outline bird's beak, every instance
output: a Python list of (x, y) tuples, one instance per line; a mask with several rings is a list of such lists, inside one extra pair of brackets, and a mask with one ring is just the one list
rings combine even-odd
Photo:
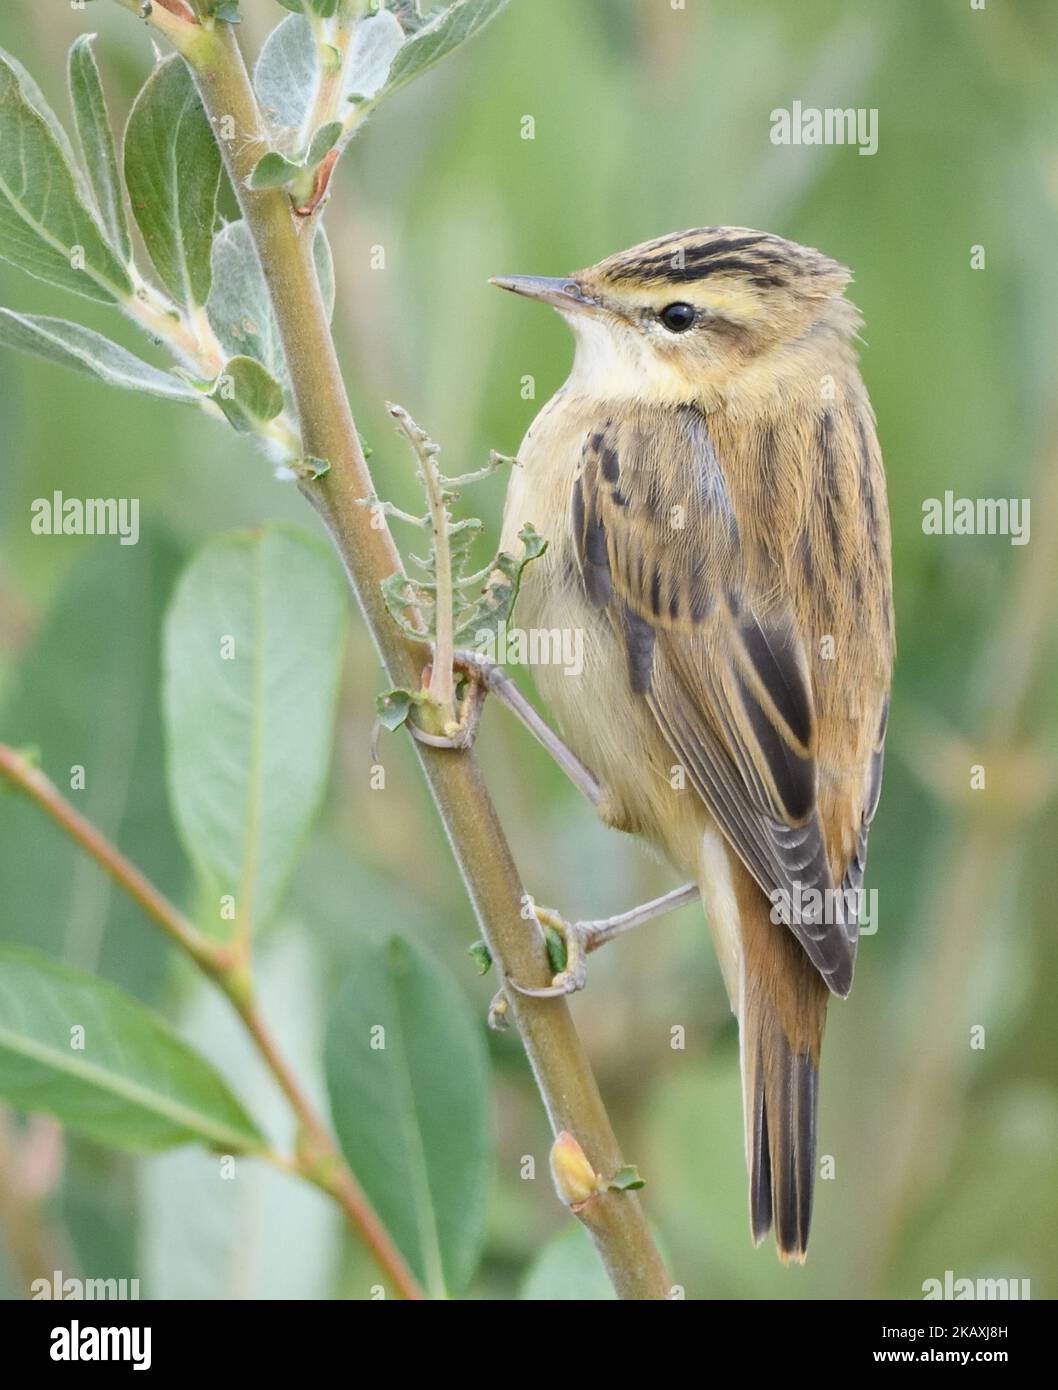
[(597, 307), (596, 301), (585, 295), (576, 281), (567, 278), (536, 276), (511, 276), (507, 277), (492, 277), (489, 283), (510, 291), (548, 304), (563, 312), (589, 311)]

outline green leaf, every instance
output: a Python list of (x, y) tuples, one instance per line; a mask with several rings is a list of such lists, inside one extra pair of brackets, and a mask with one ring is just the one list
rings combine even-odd
[(247, 185), (253, 190), (258, 191), (282, 186), (290, 182), (303, 171), (303, 167), (299, 162), (276, 151), (269, 151), (259, 160), (250, 175)]
[(271, 918), (321, 799), (330, 757), (342, 633), (346, 618), (346, 586), (329, 550), (314, 538), (286, 526), (271, 526), (254, 533), (228, 533), (206, 546), (188, 568), (177, 587), (164, 628), (164, 711), (167, 731), (170, 794), (183, 841), (199, 875), (207, 908), (206, 925), (220, 921), (222, 896), (234, 895), (236, 922), (262, 926)]
[[(435, 634), (432, 623), (433, 613), (422, 600), (426, 596), (415, 587), (406, 575), (398, 571), (381, 581), (379, 587), (390, 615), (405, 634), (414, 641), (428, 644)], [(420, 615), (427, 620), (421, 625), (412, 622), (406, 615), (406, 609), (417, 607)]]
[(333, 121), (325, 124), (318, 129), (313, 137), (304, 161), (303, 168), (308, 171), (317, 168), (326, 156), (336, 144), (342, 133), (343, 127), (341, 121)]
[(430, 1295), (460, 1294), (470, 1281), (480, 1254), (493, 1160), (487, 1057), (481, 1030), (451, 978), (408, 942), (393, 935), (386, 940), (364, 944), (351, 975), (333, 1003), (327, 1030), (325, 1068), (333, 1118), (343, 1150), (376, 1210)]
[(543, 922), (542, 927), (550, 968), (555, 976), (566, 970), (568, 962), (568, 954), (565, 940), (560, 932), (549, 924)]
[(635, 1165), (624, 1165), (607, 1185), (608, 1190), (621, 1191), (632, 1191), (644, 1188), (646, 1183), (639, 1173)]
[(33, 76), (15, 56), (0, 50), (0, 54), (16, 74), (20, 83), (23, 96), (45, 122), (54, 138), (73, 177), (81, 200), (87, 208), (92, 209), (93, 197), (91, 188), (79, 164), (73, 144), (62, 123), (48, 102)]
[(131, 263), (132, 255), (127, 218), (112, 132), (100, 76), (92, 48), (93, 35), (82, 35), (72, 44), (68, 58), (68, 83), (78, 136), (95, 203), (111, 246), (126, 265)]
[(425, 697), (423, 692), (414, 692), (400, 687), (380, 694), (376, 697), (376, 709), (379, 721), (385, 729), (391, 732), (402, 726), (407, 720), (413, 707), (422, 704)]
[(542, 1247), (527, 1274), (519, 1298), (529, 1301), (613, 1301), (617, 1297), (586, 1229), (578, 1222), (574, 1222), (554, 1236)]
[(255, 358), (244, 356), (230, 358), (208, 395), (220, 408), (236, 430), (245, 433), (254, 433), (281, 413), (284, 403), (283, 388)]
[[(208, 318), (225, 351), (232, 356), (251, 356), (257, 358), (272, 376), (285, 383), (290, 380), (269, 295), (251, 235), (242, 219), (226, 225), (216, 237), (213, 249), (213, 283), (207, 307)], [(329, 317), (333, 312), (335, 296), (333, 265), (329, 244), (322, 228), (318, 226), (314, 246), (316, 267)]]
[(394, 60), (383, 94), (388, 95), (418, 77), (426, 70), (476, 34), (505, 6), (508, 0), (458, 0), (407, 40)]
[(310, 23), (302, 14), (293, 14), (284, 19), (270, 34), (263, 45), (254, 70), (254, 85), (262, 111), (274, 127), (300, 130), (312, 107), (319, 80), (319, 55)]
[[(158, 691), (162, 618), (183, 557), (167, 533), (140, 517), (139, 544), (123, 546), (117, 538), (32, 537), (33, 548), (77, 551), (37, 630), (19, 653), (0, 713), (2, 737), (14, 745), (37, 744), (42, 768), (99, 831), (118, 846), (170, 899), (183, 899), (189, 873), (168, 808)], [(162, 983), (167, 955), (163, 937), (146, 923), (141, 909), (25, 796), (0, 797), (0, 938), (38, 947), (92, 973), (101, 973), (143, 998), (151, 998)], [(48, 502), (63, 476), (42, 456), (34, 485)]]
[(153, 263), (165, 287), (180, 304), (192, 309), (206, 304), (211, 285), (211, 253), (222, 160), (209, 122), (184, 60), (176, 54), (156, 67), (137, 97), (127, 124), (124, 147), (124, 170), (133, 212)]
[(201, 396), (173, 374), (157, 369), (95, 331), (71, 322), (52, 317), (20, 314), (10, 309), (0, 308), (0, 344), (28, 352), (97, 378), (109, 384), (180, 402), (200, 404)]
[(486, 942), (480, 940), (471, 944), (467, 949), (467, 954), (471, 956), (477, 969), (477, 973), (482, 976), (489, 972), (493, 963), (492, 954)]
[(547, 547), (547, 540), (527, 524), (518, 534), (523, 546), (521, 555), (517, 557), (501, 550), (493, 562), (493, 572), (484, 593), (465, 611), (458, 615), (454, 633), (456, 641), (464, 644), (479, 645), (488, 641), (490, 636), (498, 632), (501, 624), (508, 622), (514, 612), (523, 572), (527, 565), (542, 555)]
[(102, 1143), (138, 1152), (154, 1151), (189, 1142), (201, 1142), (221, 1152), (258, 1151), (265, 1141), (217, 1072), (159, 1018), (114, 986), (34, 950), (3, 945), (0, 949), (0, 1096), (19, 1109), (50, 1112), (66, 1124)]
[(267, 152), (258, 162), (247, 181), (254, 191), (281, 186), (315, 170), (338, 141), (343, 131), (342, 122), (335, 121), (324, 124), (315, 134), (304, 157), (293, 158), (276, 151)]
[(0, 255), (31, 275), (91, 299), (111, 302), (133, 291), (124, 266), (108, 244), (82, 193), (83, 181), (75, 171), (69, 141), (22, 67), (0, 50)]

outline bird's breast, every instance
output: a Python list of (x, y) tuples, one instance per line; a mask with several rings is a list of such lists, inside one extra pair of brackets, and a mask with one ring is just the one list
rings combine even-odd
[(525, 437), (510, 481), (504, 517), (502, 549), (519, 552), (518, 532), (529, 522), (548, 540), (545, 554), (525, 568), (512, 622), (522, 641), (517, 650), (508, 643), (506, 664), (517, 679), (517, 657), (523, 655), (552, 719), (571, 748), (599, 778), (607, 792), (607, 818), (647, 837), (678, 861), (696, 862), (702, 810), (691, 796), (680, 800), (688, 809), (687, 827), (679, 826), (680, 848), (676, 845), (670, 780), (672, 756), (645, 701), (633, 692), (629, 678), (627, 646), (604, 610), (589, 601), (576, 552), (572, 524), (572, 497), (586, 439), (605, 421), (612, 407), (559, 394), (541, 412)]

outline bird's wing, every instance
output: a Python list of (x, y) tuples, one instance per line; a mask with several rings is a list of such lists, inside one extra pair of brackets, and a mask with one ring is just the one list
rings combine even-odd
[[(571, 525), (585, 591), (624, 640), (632, 689), (642, 696), (696, 791), (764, 893), (795, 908), (809, 889), (834, 889), (817, 797), (817, 726), (806, 646), (792, 607), (780, 593), (761, 594), (749, 580), (732, 499), (702, 415), (690, 410), (673, 412), (663, 423), (603, 422), (586, 439), (571, 498)], [(795, 913), (788, 924), (832, 992), (845, 995), (851, 986), (857, 924), (834, 913)], [(835, 904), (838, 894), (809, 898), (809, 902)], [(861, 811), (864, 840), (869, 813)], [(853, 843), (861, 826), (849, 827)]]
[(872, 749), (867, 771), (862, 811), (856, 842), (856, 846), (847, 866), (843, 882), (844, 888), (858, 894), (862, 888), (866, 868), (868, 835), (880, 798), (884, 759), (884, 751), (888, 720), (889, 702), (887, 697), (884, 703), (876, 740)]

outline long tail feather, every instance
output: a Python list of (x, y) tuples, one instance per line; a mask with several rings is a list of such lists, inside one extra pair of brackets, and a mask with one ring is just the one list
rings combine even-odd
[(826, 986), (786, 926), (769, 921), (770, 905), (747, 874), (747, 882), (736, 884), (743, 951), (741, 987), (738, 1000), (752, 1239), (758, 1245), (773, 1226), (779, 1255), (784, 1262), (805, 1259), (811, 1221), (815, 1178), (819, 1061), (828, 992)]

